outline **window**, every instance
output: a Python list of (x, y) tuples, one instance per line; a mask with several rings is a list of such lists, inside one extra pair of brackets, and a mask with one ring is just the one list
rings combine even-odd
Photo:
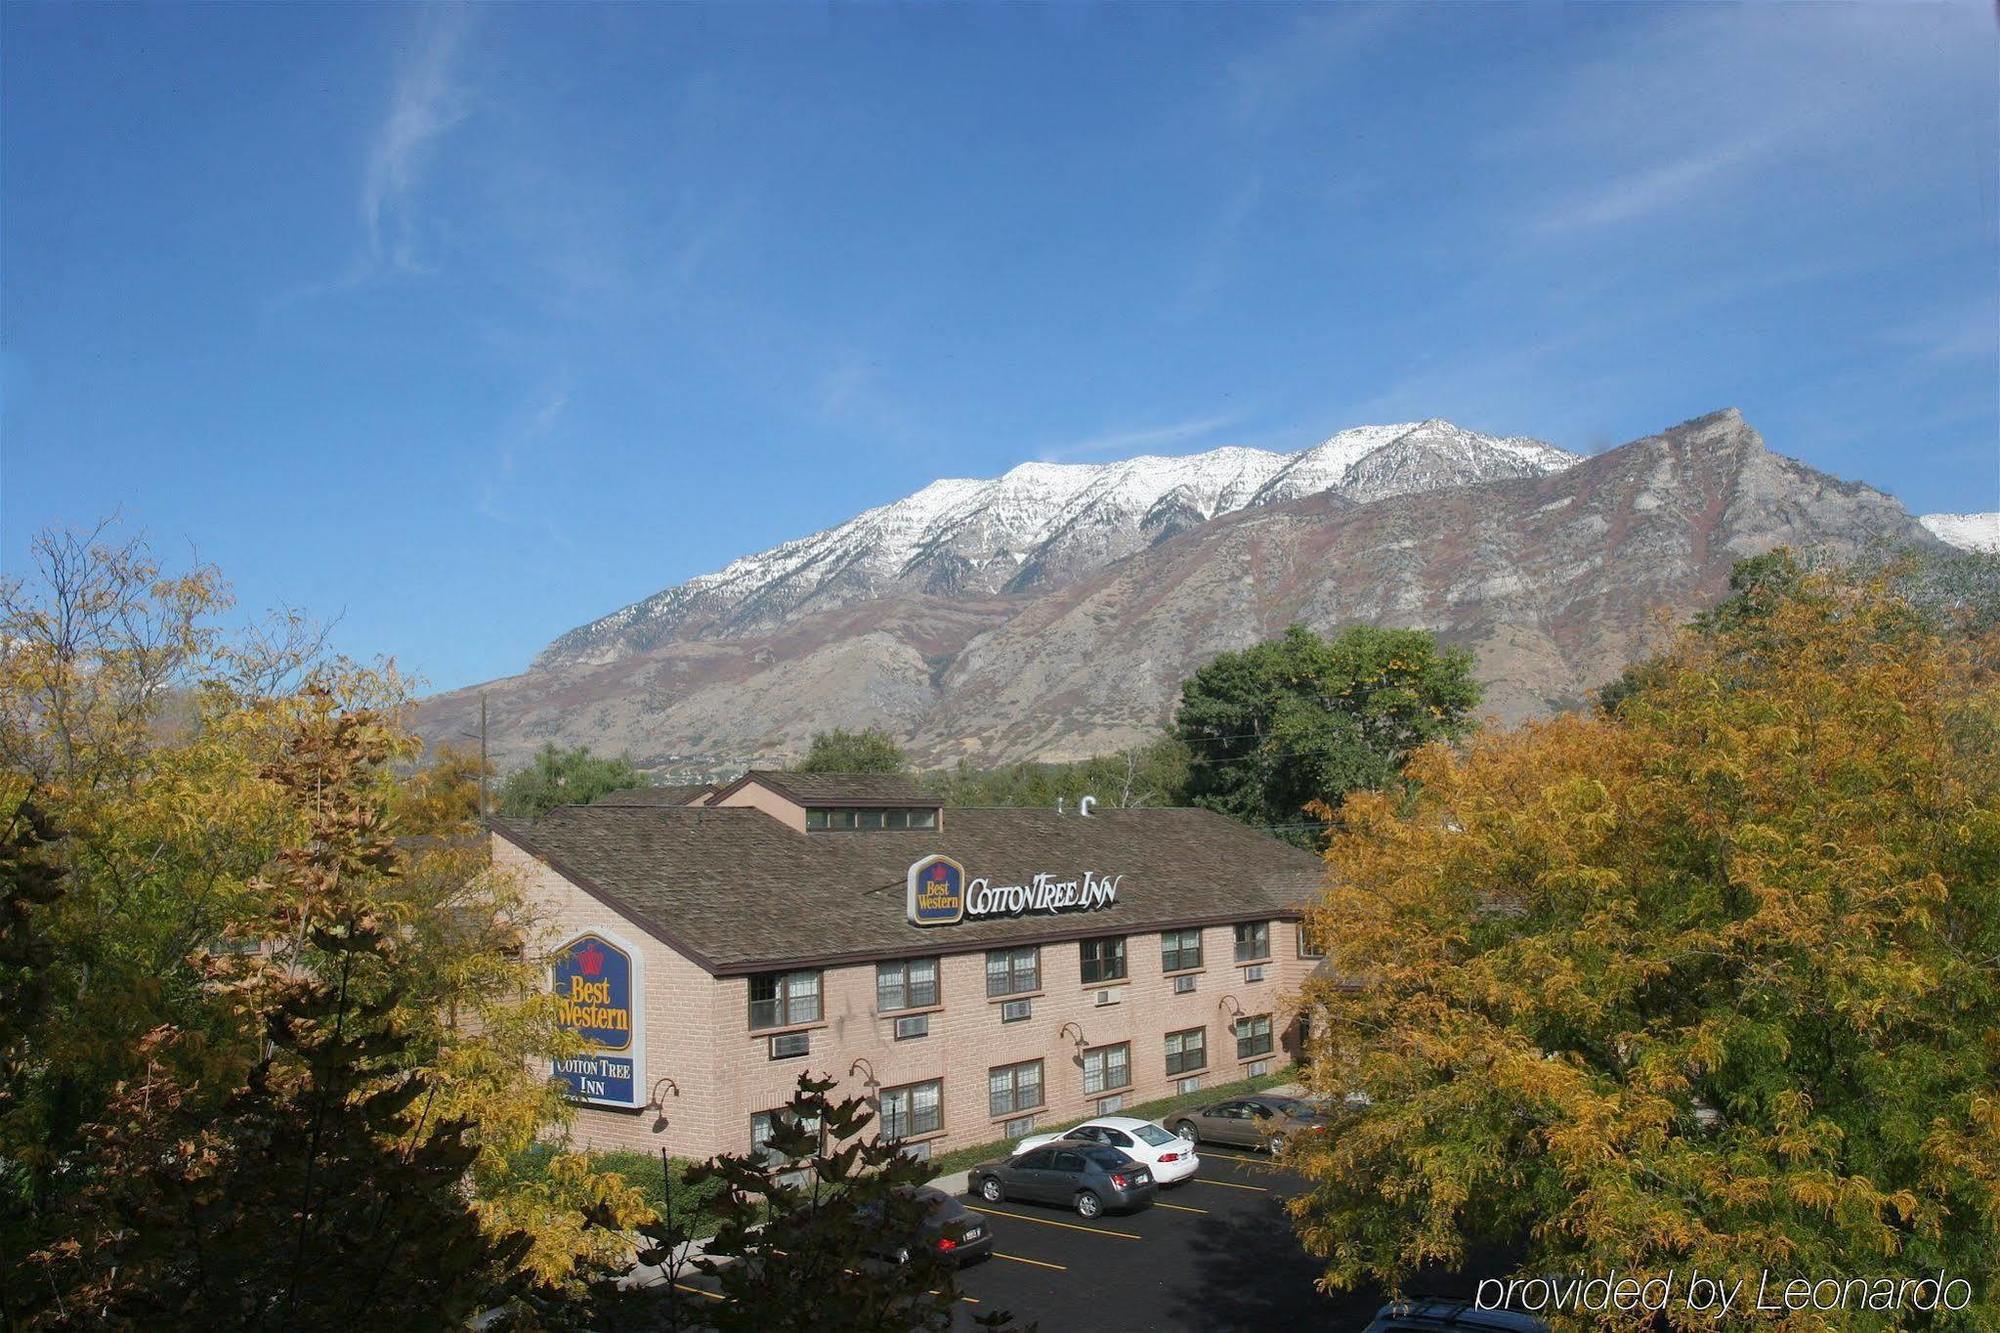
[(942, 1128), (941, 1095), (941, 1080), (931, 1080), (926, 1082), (884, 1089), (880, 1096), (880, 1137), (888, 1142), (936, 1132)]
[(821, 973), (816, 971), (754, 975), (749, 982), (749, 1024), (752, 1030), (817, 1022), (821, 1014)]
[(1197, 989), (1198, 978), (1192, 974), (1184, 974), (1173, 977), (1173, 994), (1180, 994), (1194, 993)]
[(1041, 987), (1039, 972), (1039, 948), (1031, 946), (1017, 949), (989, 951), (987, 955), (987, 993), (989, 997), (995, 997), (1039, 991)]
[(1269, 1014), (1239, 1019), (1235, 1025), (1238, 1060), (1244, 1060), (1270, 1054), (1273, 1048), (1271, 1020)]
[(1234, 927), (1235, 941), (1235, 961), (1241, 963), (1270, 958), (1270, 922), (1264, 921), (1238, 924)]
[[(772, 1162), (788, 1160), (783, 1156), (767, 1147), (778, 1125), (791, 1119), (791, 1112), (782, 1108), (751, 1115), (751, 1154)], [(798, 1122), (808, 1135), (815, 1135), (819, 1128), (817, 1118)]]
[(991, 1115), (998, 1117), (1043, 1106), (1043, 1061), (1036, 1060), (1017, 1064), (989, 1069), (989, 1102)]
[(815, 808), (805, 812), (807, 831), (828, 831), (932, 829), (937, 827), (938, 813), (935, 808), (899, 808), (847, 809)]
[(1126, 978), (1126, 939), (1119, 937), (1109, 939), (1087, 940), (1081, 943), (1082, 981), (1086, 986)]
[(1084, 1092), (1087, 1096), (1131, 1086), (1129, 1042), (1116, 1045), (1086, 1050), (1083, 1055)]
[(1325, 950), (1322, 944), (1314, 938), (1306, 922), (1301, 921), (1296, 927), (1297, 954), (1300, 959), (1320, 959), (1325, 957)]
[(1162, 953), (1162, 968), (1164, 972), (1174, 972), (1202, 967), (1202, 935), (1199, 929), (1177, 931), (1165, 932), (1161, 935)]
[(935, 1007), (939, 1002), (938, 975), (938, 959), (931, 958), (881, 963), (877, 965), (877, 1010), (884, 1013), (907, 1009)]
[(1165, 1038), (1165, 1069), (1170, 1077), (1206, 1068), (1206, 1029), (1199, 1027), (1167, 1034)]

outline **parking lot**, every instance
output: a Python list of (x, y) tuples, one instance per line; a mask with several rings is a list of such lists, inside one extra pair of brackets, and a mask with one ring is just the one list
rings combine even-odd
[(1296, 1182), (1250, 1150), (1204, 1145), (1198, 1176), (1161, 1192), (1155, 1205), (1132, 1215), (1108, 1215), (1088, 1223), (1067, 1210), (1033, 1204), (967, 1202), (991, 1220), (996, 1235), (996, 1255), (960, 1274), (967, 1315), (1007, 1309), (1021, 1327), (1036, 1322), (1043, 1331), (1219, 1330), (1280, 1328), (1360, 1329), (1382, 1302), (1374, 1292), (1328, 1297), (1312, 1286), (1320, 1266), (1297, 1245), (1280, 1203)]

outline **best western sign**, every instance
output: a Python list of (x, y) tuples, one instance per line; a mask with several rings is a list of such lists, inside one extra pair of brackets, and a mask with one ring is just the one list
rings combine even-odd
[(645, 1104), (643, 1080), (643, 958), (634, 950), (599, 932), (579, 935), (551, 954), (551, 984), (560, 1023), (588, 1041), (592, 1048), (580, 1056), (553, 1061), (552, 1074), (569, 1086), (571, 1100), (635, 1110)]
[(987, 876), (968, 877), (959, 862), (940, 854), (920, 859), (909, 867), (907, 883), (907, 920), (918, 926), (947, 925), (970, 919), (988, 919), (1097, 910), (1114, 904), (1121, 875), (1102, 875), (1086, 870), (1080, 878), (1066, 878), (1050, 873), (1038, 873), (1024, 883), (996, 884)]

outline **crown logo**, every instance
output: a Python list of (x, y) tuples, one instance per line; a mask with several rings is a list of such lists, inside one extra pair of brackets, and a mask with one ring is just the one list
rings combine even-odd
[(588, 977), (597, 977), (602, 973), (606, 954), (594, 942), (577, 955), (577, 961), (583, 974)]

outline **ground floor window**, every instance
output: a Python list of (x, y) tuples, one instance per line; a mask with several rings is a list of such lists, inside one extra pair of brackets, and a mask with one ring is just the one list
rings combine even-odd
[(1043, 1061), (1036, 1060), (1007, 1066), (996, 1067), (989, 1070), (989, 1101), (991, 1116), (998, 1117), (1038, 1108), (1043, 1104)]
[[(768, 1111), (751, 1115), (751, 1154), (772, 1163), (800, 1159), (789, 1158), (768, 1146), (780, 1124), (794, 1121), (792, 1112), (784, 1107)], [(797, 1122), (808, 1136), (817, 1137), (819, 1125), (815, 1117)]]
[(1271, 1018), (1268, 1014), (1239, 1019), (1235, 1025), (1238, 1060), (1244, 1060), (1270, 1054), (1273, 1048)]
[(1168, 1033), (1165, 1038), (1165, 1052), (1166, 1072), (1170, 1077), (1205, 1068), (1207, 1063), (1205, 1042), (1206, 1034), (1205, 1027)]
[(932, 1080), (916, 1084), (884, 1089), (880, 1096), (880, 1137), (893, 1141), (936, 1132), (942, 1128), (941, 1080)]
[(1131, 1083), (1129, 1042), (1116, 1045), (1086, 1050), (1083, 1055), (1084, 1092), (1088, 1095), (1126, 1087)]

